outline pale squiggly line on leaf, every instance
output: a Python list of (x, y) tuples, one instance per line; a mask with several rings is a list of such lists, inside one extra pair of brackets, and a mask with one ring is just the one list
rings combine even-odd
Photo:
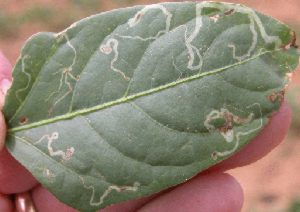
[(33, 144), (35, 145), (41, 143), (46, 138), (48, 143), (47, 144), (48, 151), (50, 156), (61, 156), (63, 160), (70, 160), (75, 151), (74, 147), (72, 147), (68, 148), (65, 152), (61, 150), (56, 150), (55, 152), (52, 146), (52, 143), (59, 138), (59, 133), (57, 132), (53, 132), (51, 136), (47, 134), (47, 135), (42, 136), (38, 141)]
[(31, 57), (28, 56), (30, 55), (26, 55), (22, 57), (21, 60), (21, 71), (28, 79), (27, 83), (24, 88), (22, 88), (16, 91), (16, 97), (20, 103), (21, 102), (22, 102), (21, 98), (20, 97), (20, 93), (26, 91), (29, 87), (31, 80), (31, 75), (27, 72), (24, 70), (26, 69), (25, 64), (25, 60)]
[(67, 45), (70, 47), (74, 54), (72, 62), (70, 66), (66, 68), (65, 68), (61, 71), (59, 71), (53, 74), (61, 73), (61, 76), (59, 85), (56, 91), (50, 94), (46, 100), (47, 101), (51, 101), (49, 100), (53, 97), (52, 96), (57, 94), (59, 96), (59, 92), (60, 93), (63, 86), (63, 82), (67, 87), (68, 91), (61, 96), (56, 99), (52, 106), (50, 108), (48, 112), (49, 112), (49, 116), (50, 116), (58, 103), (59, 103), (67, 96), (71, 93), (73, 92), (73, 87), (71, 83), (69, 82), (69, 78), (75, 80), (73, 81), (78, 81), (79, 77), (78, 76), (76, 77), (72, 74), (73, 68), (76, 62), (77, 58), (77, 52), (75, 48), (71, 43), (67, 35), (68, 34), (63, 33), (65, 34), (61, 34), (67, 41)]
[[(235, 143), (232, 149), (221, 152), (215, 150), (212, 154), (213, 159), (215, 160), (219, 157), (224, 157), (229, 155), (236, 151), (239, 146), (240, 138), (242, 136), (244, 136), (257, 131), (263, 127), (263, 118), (260, 104), (259, 103), (255, 103), (245, 107), (248, 108), (248, 109), (252, 107), (257, 106), (259, 110), (260, 116), (259, 121), (260, 119), (260, 123), (259, 126), (244, 132), (240, 131), (241, 132), (236, 132), (235, 133), (233, 129), (228, 129), (227, 132), (220, 132), (220, 133), (224, 138), (227, 143), (231, 143), (231, 142), (235, 141)], [(209, 131), (214, 132), (216, 129), (214, 125), (210, 124), (210, 122), (214, 119), (223, 118), (225, 110), (226, 110), (230, 113), (227, 109), (219, 111), (215, 110), (208, 114), (204, 124)], [(248, 117), (244, 119), (241, 119), (242, 123), (247, 123), (251, 121), (253, 119), (254, 115), (253, 113), (250, 113)], [(240, 118), (232, 114), (233, 115), (233, 119), (232, 121), (236, 123), (239, 123), (238, 119), (240, 119)]]
[(86, 183), (83, 177), (81, 176), (79, 176), (79, 177), (83, 184), (84, 188), (85, 188), (92, 191), (91, 197), (89, 203), (92, 206), (101, 206), (103, 203), (106, 197), (114, 190), (117, 192), (131, 191), (133, 192), (137, 191), (140, 184), (139, 182), (136, 182), (132, 185), (134, 186), (124, 186), (110, 185), (103, 193), (100, 197), (99, 200), (96, 200), (95, 196), (96, 194), (96, 190), (94, 186), (90, 185), (86, 185)]
[(158, 32), (155, 36), (151, 36), (144, 38), (140, 36), (135, 36), (117, 35), (117, 36), (122, 38), (133, 39), (137, 39), (143, 41), (155, 40), (163, 34), (167, 33), (170, 29), (171, 22), (172, 18), (172, 14), (162, 5), (158, 4), (154, 5), (149, 5), (145, 7), (141, 10), (135, 14), (133, 18), (129, 19), (128, 24), (131, 28), (137, 25), (141, 20), (145, 13), (152, 9), (160, 9), (166, 17), (166, 20), (165, 25), (166, 25), (165, 29)]
[(130, 77), (126, 76), (126, 74), (122, 71), (114, 66), (114, 64), (118, 59), (119, 55), (118, 48), (119, 43), (118, 40), (112, 38), (107, 40), (106, 44), (101, 45), (100, 47), (100, 51), (105, 54), (108, 55), (109, 55), (113, 52), (114, 52), (114, 56), (112, 60), (111, 59), (110, 67), (114, 72), (118, 73), (127, 81), (131, 80), (130, 79)]

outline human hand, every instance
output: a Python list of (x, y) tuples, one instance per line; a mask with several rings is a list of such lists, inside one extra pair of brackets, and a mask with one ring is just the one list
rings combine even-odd
[[(227, 170), (252, 163), (264, 156), (274, 148), (282, 141), (288, 130), (291, 119), (291, 112), (287, 104), (283, 103), (279, 111), (270, 118), (270, 122), (253, 141), (242, 150), (230, 158), (203, 172), (185, 183), (154, 195), (137, 200), (133, 200), (105, 208), (101, 211), (106, 212), (153, 211), (182, 211), (191, 212), (212, 211), (210, 212), (226, 211), (231, 212), (240, 211), (243, 203), (243, 193), (242, 189), (236, 180), (231, 176), (222, 172)], [(31, 174), (16, 161), (8, 152), (5, 148), (1, 149), (4, 145), (6, 130), (5, 122), (2, 113), (0, 113), (0, 211), (10, 212), (16, 209), (24, 212), (32, 205), (31, 200), (38, 211), (47, 212), (55, 211), (70, 212), (77, 211), (59, 202), (51, 193), (38, 184)], [(11, 77), (11, 65), (0, 51), (0, 106), (3, 105), (5, 94), (10, 85)], [(16, 194), (15, 202), (12, 202), (11, 194)], [(28, 200), (27, 204), (22, 204), (23, 200)]]

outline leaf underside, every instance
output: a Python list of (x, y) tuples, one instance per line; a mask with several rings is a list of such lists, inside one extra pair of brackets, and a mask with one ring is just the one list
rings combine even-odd
[(297, 67), (299, 54), (292, 44), (293, 36), (290, 29), (286, 25), (244, 6), (235, 4), (207, 2), (186, 2), (184, 3), (169, 3), (120, 9), (89, 17), (78, 22), (58, 34), (50, 33), (40, 33), (31, 37), (24, 47), (13, 72), (14, 81), (7, 97), (4, 112), (8, 124), (7, 147), (14, 157), (18, 160), (46, 187), (59, 199), (69, 205), (82, 211), (93, 211), (115, 203), (152, 194), (185, 181), (205, 169), (232, 155), (254, 138), (267, 123), (271, 114), (279, 108), (288, 79), (287, 74)]

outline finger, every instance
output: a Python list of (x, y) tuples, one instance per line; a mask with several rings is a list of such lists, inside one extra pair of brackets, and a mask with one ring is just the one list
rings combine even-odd
[(267, 154), (282, 142), (288, 131), (291, 121), (291, 110), (289, 106), (284, 102), (278, 112), (273, 115), (270, 119), (270, 121), (267, 125), (259, 134), (253, 141), (238, 153), (209, 169), (207, 172), (216, 171), (223, 171), (238, 167), (247, 165), (256, 161), (263, 157)]
[[(0, 50), (0, 109), (3, 107), (4, 103), (5, 96), (7, 91), (11, 85), (11, 69), (12, 69), (11, 65), (7, 59), (4, 56)], [(4, 145), (6, 132), (6, 126), (4, 118), (1, 112), (0, 117), (0, 151), (2, 150)]]
[(34, 188), (32, 192), (32, 196), (34, 204), (37, 210), (37, 211), (50, 212), (56, 211), (71, 212), (76, 212), (78, 211), (62, 203), (54, 197), (51, 193), (41, 186), (37, 186), (39, 187)]
[[(5, 139), (6, 130), (4, 118), (2, 114), (0, 114), (0, 192), (6, 194), (23, 192), (31, 188), (37, 184), (37, 182), (27, 170), (22, 166), (10, 155), (6, 149), (2, 149), (4, 145)], [(0, 108), (3, 105), (6, 92), (10, 86), (12, 78), (11, 73), (12, 68), (11, 65), (5, 56), (0, 51)]]
[(7, 58), (3, 55), (3, 54), (0, 50), (0, 82), (3, 79), (8, 79), (10, 82), (12, 78), (11, 73), (12, 67), (10, 63)]
[(15, 207), (17, 212), (36, 212), (35, 206), (34, 205), (30, 194), (28, 193), (30, 192), (25, 192), (23, 193), (19, 193), (15, 195)]
[(120, 212), (118, 211), (127, 212), (131, 212), (135, 211), (139, 208), (140, 208), (148, 202), (155, 198), (155, 197), (160, 195), (161, 194), (156, 194), (151, 196), (138, 199), (125, 202), (114, 205), (105, 208), (105, 209), (98, 211), (101, 212)]
[(0, 111), (0, 152), (3, 148), (5, 143), (6, 129), (6, 125), (4, 117), (2, 113)]
[[(51, 194), (51, 193), (41, 186), (37, 186), (32, 192), (32, 196), (34, 204), (38, 212), (39, 211), (47, 212), (58, 211), (74, 212), (78, 210), (76, 210), (62, 203)], [(118, 211), (126, 212), (130, 212), (135, 211), (151, 199), (154, 197), (152, 196), (148, 197), (147, 197), (135, 200), (125, 202), (111, 206), (105, 208), (105, 209), (99, 211), (104, 212), (120, 212)]]
[(2, 108), (4, 104), (5, 95), (6, 95), (8, 89), (10, 88), (12, 79), (11, 73), (12, 67), (10, 63), (7, 59), (2, 53), (0, 50), (0, 108)]
[(129, 201), (114, 205), (107, 207), (102, 210), (99, 211), (104, 212), (118, 212), (120, 211), (125, 212), (129, 212), (136, 211), (136, 210), (144, 205), (152, 199), (155, 197), (153, 196), (148, 196), (150, 197), (146, 197), (139, 199)]
[(29, 172), (18, 162), (10, 155), (6, 148), (4, 148), (0, 153), (0, 193), (8, 194), (24, 192), (32, 188), (38, 184), (37, 182)]
[(200, 175), (194, 178), (187, 183), (181, 185), (175, 188), (171, 191), (167, 193), (162, 195), (151, 201), (142, 207), (138, 212), (162, 212), (166, 211), (179, 212), (183, 211), (188, 212), (208, 212), (206, 211), (215, 212), (236, 212), (241, 211), (243, 200), (243, 192), (238, 182), (231, 176), (227, 174), (221, 173), (213, 173), (215, 174)]
[(13, 211), (14, 208), (13, 203), (10, 197), (6, 195), (0, 194), (0, 211), (3, 212), (13, 212)]
[[(151, 197), (130, 201), (105, 208), (105, 209), (100, 212), (116, 212), (120, 211), (124, 212), (135, 211), (139, 208), (142, 207), (139, 211), (184, 211), (189, 212), (200, 211), (218, 211), (231, 212), (240, 211), (243, 200), (243, 193), (241, 188), (234, 178), (227, 174), (208, 174), (210, 175), (198, 176), (190, 181), (175, 188), (169, 192), (160, 195), (152, 201), (149, 201)], [(33, 189), (32, 195), (34, 203), (38, 211), (42, 210), (44, 212), (58, 211), (75, 212), (76, 210), (62, 203), (58, 200), (48, 191), (42, 187), (39, 186)]]

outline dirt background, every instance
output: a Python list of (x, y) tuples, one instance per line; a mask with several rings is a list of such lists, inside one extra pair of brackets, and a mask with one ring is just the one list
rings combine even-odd
[[(296, 212), (300, 211), (300, 134), (300, 70), (297, 70), (287, 94), (287, 98), (293, 110), (293, 121), (288, 135), (284, 142), (266, 157), (251, 165), (230, 171), (230, 173), (236, 177), (243, 187), (245, 192), (245, 203), (242, 212)], [(47, 0), (0, 0), (0, 48), (13, 64), (18, 57), (21, 48), (25, 41), (33, 34), (40, 31), (51, 31), (58, 32), (73, 22), (89, 15), (97, 13), (115, 8), (138, 4), (146, 4), (159, 2), (163, 1), (147, 0), (91, 0), (87, 1), (83, 0), (61, 0), (57, 1)], [(228, 0), (228, 2), (242, 3), (289, 24), (296, 32), (300, 38), (300, 0)]]

